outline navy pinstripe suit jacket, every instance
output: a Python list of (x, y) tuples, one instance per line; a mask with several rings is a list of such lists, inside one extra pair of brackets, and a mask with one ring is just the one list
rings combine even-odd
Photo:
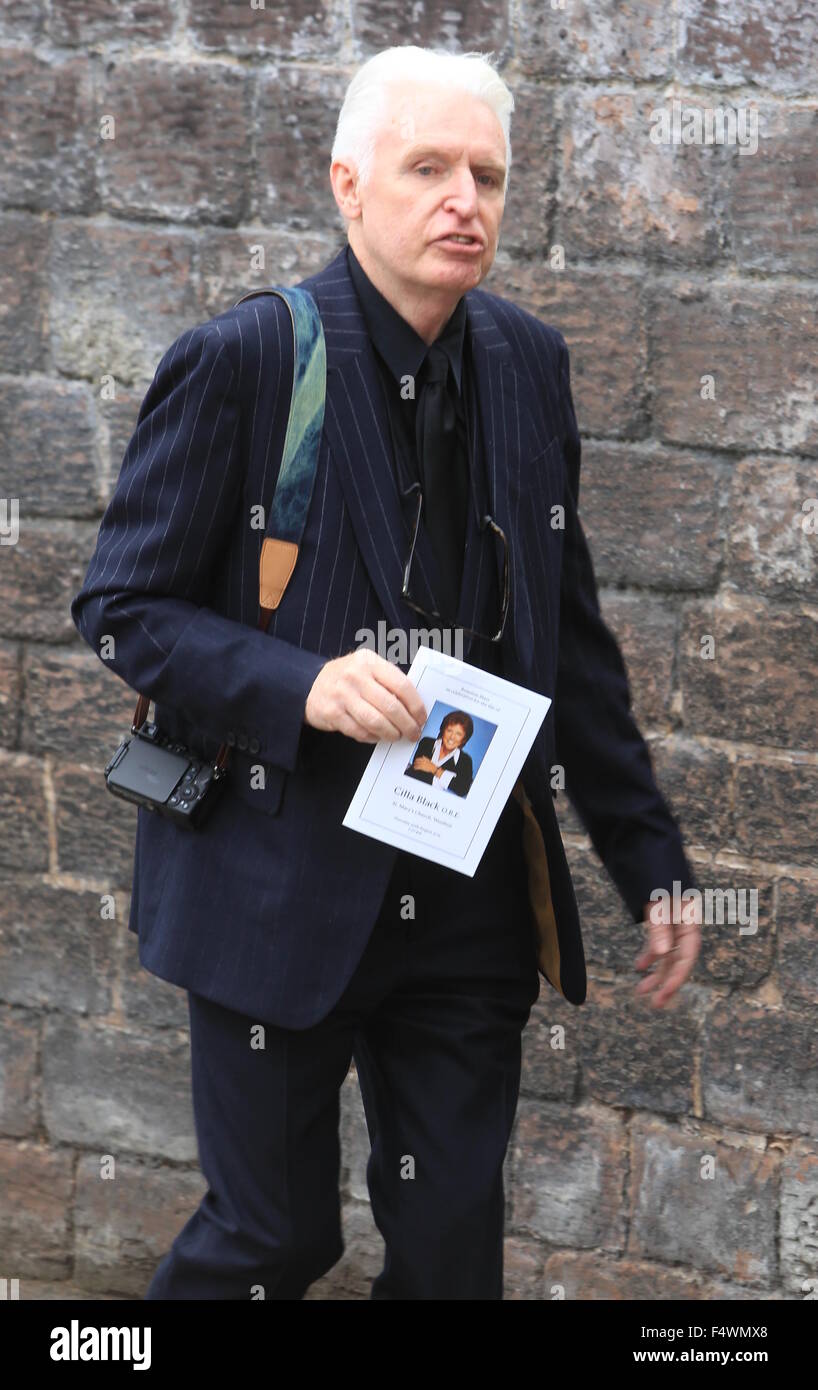
[[(229, 737), (234, 744), (229, 788), (203, 828), (192, 833), (139, 808), (129, 929), (138, 933), (140, 961), (151, 972), (257, 1018), (300, 1029), (320, 1020), (337, 1001), (362, 954), (398, 851), (342, 826), (341, 821), (372, 746), (303, 725), (304, 700), (323, 662), (359, 646), (361, 628), (411, 628), (418, 618), (400, 599), (406, 534), (392, 461), (386, 402), (343, 248), (322, 271), (300, 282), (316, 298), (327, 344), (327, 398), (316, 480), (298, 565), (266, 633), (258, 629), (259, 505), (267, 516), (284, 443), (293, 363), (289, 312), (279, 296), (256, 297), (182, 333), (163, 355), (141, 407), (84, 581), (70, 608), (80, 634), (98, 654), (104, 637), (114, 637), (114, 656), (105, 660), (131, 688), (155, 699), (157, 721), (208, 757)], [(564, 766), (568, 793), (635, 921), (654, 887), (694, 883), (675, 822), (654, 781), (648, 750), (632, 719), (626, 676), (617, 644), (600, 617), (592, 566), (577, 512), (580, 448), (570, 390), (568, 353), (561, 333), (501, 297), (476, 288), (466, 294), (475, 373), (472, 437), (477, 443), (458, 621), (475, 627), (492, 553), (475, 539), (478, 496), (510, 538), (511, 606), (502, 642), (503, 673), (554, 699), (526, 763), (522, 778), (546, 849), (558, 939), (558, 965), (544, 977), (573, 1004), (584, 1002), (586, 982), (579, 916), (550, 791), (551, 765)], [(421, 529), (417, 553), (421, 581), (434, 593), (434, 555)], [(565, 528), (551, 525), (552, 507), (565, 507)]]

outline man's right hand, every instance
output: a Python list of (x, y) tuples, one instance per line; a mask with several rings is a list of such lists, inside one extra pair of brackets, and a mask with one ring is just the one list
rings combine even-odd
[(368, 648), (359, 648), (352, 653), (329, 661), (321, 668), (310, 690), (305, 707), (305, 722), (316, 729), (340, 732), (361, 742), (375, 743), (383, 739), (395, 741), (403, 737), (417, 739), (428, 716), (415, 686), (395, 665)]

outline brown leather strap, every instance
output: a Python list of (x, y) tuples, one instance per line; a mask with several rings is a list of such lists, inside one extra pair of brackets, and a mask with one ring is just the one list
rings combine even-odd
[(149, 697), (139, 695), (132, 724), (132, 731), (136, 731), (145, 721), (148, 712), (150, 701)]

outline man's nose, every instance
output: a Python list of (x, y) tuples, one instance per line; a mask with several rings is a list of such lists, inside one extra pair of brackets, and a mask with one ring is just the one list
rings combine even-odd
[(478, 206), (477, 187), (475, 179), (470, 170), (457, 168), (453, 173), (451, 185), (447, 192), (447, 200), (456, 202), (462, 217), (473, 215)]

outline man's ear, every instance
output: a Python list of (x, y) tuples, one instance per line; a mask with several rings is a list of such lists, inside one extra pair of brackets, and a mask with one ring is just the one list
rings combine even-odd
[(344, 159), (334, 161), (330, 167), (330, 180), (337, 207), (345, 223), (357, 219), (361, 213), (357, 171), (354, 162)]

